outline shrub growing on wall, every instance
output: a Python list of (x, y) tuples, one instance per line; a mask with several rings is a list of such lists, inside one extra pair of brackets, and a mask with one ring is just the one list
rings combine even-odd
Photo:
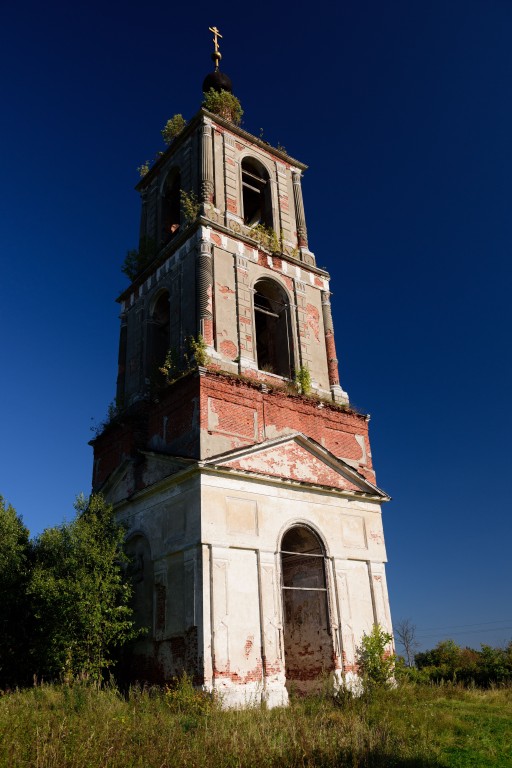
[(225, 90), (217, 91), (212, 88), (209, 91), (203, 94), (203, 107), (209, 111), (231, 122), (235, 125), (240, 125), (243, 114), (243, 111), (239, 99), (231, 93)]

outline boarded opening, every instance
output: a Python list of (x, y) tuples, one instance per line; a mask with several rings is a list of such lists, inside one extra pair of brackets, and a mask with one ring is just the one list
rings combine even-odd
[(305, 526), (297, 526), (289, 530), (283, 538), (281, 556), (284, 617), (284, 643), (286, 678), (287, 688), (302, 693), (307, 693), (321, 688), (323, 678), (334, 669), (333, 646), (330, 628), (325, 571), (325, 553), (317, 536)]

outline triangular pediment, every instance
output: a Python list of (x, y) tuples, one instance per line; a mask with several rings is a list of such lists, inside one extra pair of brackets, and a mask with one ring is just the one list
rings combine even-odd
[[(139, 452), (144, 458), (144, 463), (142, 475), (143, 486), (148, 487), (177, 474), (188, 468), (196, 462), (192, 460), (154, 452)], [(134, 459), (126, 459), (107, 479), (102, 487), (98, 489), (110, 503), (117, 503), (133, 495), (136, 490), (135, 463)]]
[(389, 498), (383, 491), (371, 483), (356, 470), (310, 438), (299, 432), (291, 435), (227, 453), (209, 460), (206, 464), (228, 470), (312, 485), (327, 487), (351, 493), (361, 493), (378, 497), (384, 500)]

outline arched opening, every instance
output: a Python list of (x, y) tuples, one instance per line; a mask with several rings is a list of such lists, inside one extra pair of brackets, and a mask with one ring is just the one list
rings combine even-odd
[(254, 298), (257, 363), (259, 369), (285, 377), (292, 378), (293, 372), (293, 347), (289, 301), (283, 288), (274, 280), (263, 278), (256, 283)]
[(170, 300), (168, 291), (162, 291), (159, 295), (153, 307), (150, 318), (148, 330), (148, 372), (149, 376), (156, 375), (157, 369), (164, 364), (170, 343)]
[(241, 168), (242, 170), (242, 199), (244, 223), (250, 227), (260, 224), (270, 227), (273, 227), (270, 181), (269, 175), (264, 166), (253, 158), (247, 157), (242, 160)]
[(316, 689), (321, 683), (323, 676), (334, 669), (333, 645), (330, 628), (324, 549), (317, 535), (306, 526), (295, 526), (287, 531), (282, 540), (281, 549), (282, 583), (284, 618), (284, 643), (286, 682), (287, 688), (293, 688), (302, 694)]
[(153, 564), (149, 544), (146, 538), (141, 533), (129, 538), (125, 545), (125, 551), (129, 559), (128, 570), (132, 585), (132, 593), (131, 604), (134, 612), (134, 616), (137, 626), (148, 631), (147, 637), (151, 638), (153, 631), (153, 599), (154, 583)]
[(174, 237), (180, 228), (181, 218), (181, 203), (180, 199), (181, 189), (181, 177), (178, 169), (173, 169), (167, 176), (162, 193), (161, 204), (161, 240), (164, 244)]

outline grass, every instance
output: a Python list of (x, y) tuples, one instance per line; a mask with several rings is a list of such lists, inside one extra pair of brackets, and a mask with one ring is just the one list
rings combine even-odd
[(192, 767), (225, 768), (287, 768), (321, 766), (424, 768), (447, 767), (510, 768), (512, 761), (512, 689), (484, 691), (447, 687), (407, 686), (342, 703), (323, 697), (293, 700), (288, 709), (223, 711), (205, 697), (194, 692), (188, 684), (173, 692), (133, 689), (125, 698), (112, 687), (99, 690), (78, 684), (71, 686), (41, 686), (0, 696), (0, 768), (143, 768)]

